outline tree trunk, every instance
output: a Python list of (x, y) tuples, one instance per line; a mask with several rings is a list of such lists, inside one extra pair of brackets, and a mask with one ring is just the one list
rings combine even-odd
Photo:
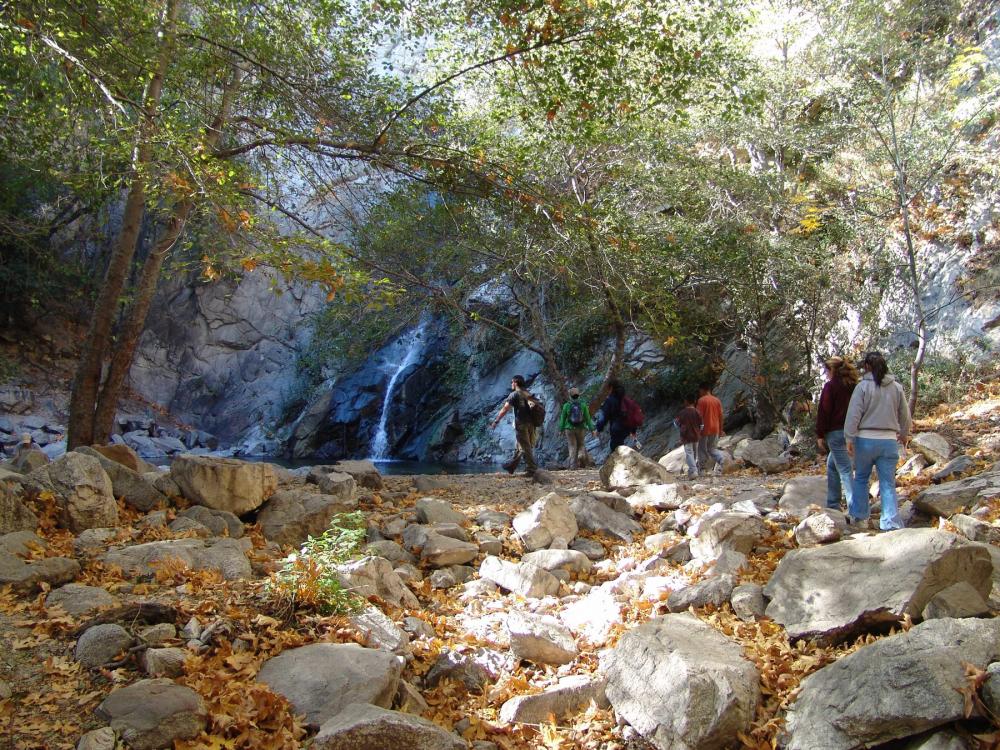
[(95, 442), (95, 417), (103, 367), (108, 355), (119, 300), (134, 257), (146, 203), (146, 168), (153, 158), (152, 139), (157, 127), (156, 123), (166, 72), (172, 59), (176, 35), (176, 24), (180, 9), (180, 0), (167, 0), (161, 25), (162, 39), (155, 66), (144, 96), (123, 218), (123, 223), (115, 244), (84, 342), (80, 361), (71, 391), (67, 444), (68, 450)]
[[(95, 442), (105, 443), (110, 439), (122, 387), (130, 370), (139, 339), (144, 329), (146, 320), (155, 294), (164, 260), (182, 235), (188, 219), (194, 208), (194, 200), (187, 198), (176, 204), (168, 222), (146, 260), (131, 304), (125, 316), (125, 321), (96, 405), (93, 437)], [(223, 93), (218, 113), (207, 130), (203, 139), (206, 153), (210, 153), (220, 140), (222, 129), (229, 118), (234, 98), (243, 78), (243, 73), (237, 68)]]

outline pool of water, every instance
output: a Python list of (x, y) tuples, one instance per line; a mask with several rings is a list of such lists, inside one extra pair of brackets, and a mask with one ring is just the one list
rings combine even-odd
[[(466, 463), (442, 463), (399, 460), (374, 460), (373, 462), (381, 474), (385, 475), (482, 474), (495, 473), (503, 470), (500, 464)], [(291, 459), (264, 456), (242, 456), (237, 459), (252, 462), (265, 462), (291, 469), (309, 466), (337, 463), (336, 461), (317, 458)], [(157, 466), (169, 466), (173, 458), (169, 456), (144, 459)]]

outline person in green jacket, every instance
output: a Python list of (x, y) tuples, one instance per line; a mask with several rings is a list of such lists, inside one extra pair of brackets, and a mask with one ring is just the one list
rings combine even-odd
[(585, 446), (585, 439), (587, 431), (597, 434), (596, 429), (587, 404), (580, 399), (580, 390), (574, 387), (569, 390), (570, 400), (563, 404), (560, 414), (558, 426), (559, 430), (565, 433), (568, 441), (568, 454), (570, 468), (574, 469), (590, 465), (591, 461)]

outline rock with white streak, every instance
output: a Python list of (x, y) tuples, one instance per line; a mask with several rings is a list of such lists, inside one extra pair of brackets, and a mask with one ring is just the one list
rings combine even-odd
[(481, 578), (492, 582), (504, 589), (528, 598), (540, 598), (558, 593), (560, 584), (559, 580), (548, 571), (528, 563), (514, 563), (489, 555), (481, 564), (479, 574)]
[(579, 653), (576, 643), (569, 631), (560, 624), (556, 618), (513, 610), (508, 616), (505, 625), (509, 637), (511, 650), (519, 658), (537, 663), (561, 665), (573, 661)]
[(792, 550), (784, 556), (763, 591), (770, 600), (766, 614), (784, 626), (791, 638), (816, 638), (829, 642), (851, 637), (871, 628), (897, 622), (907, 615), (916, 619), (933, 597), (953, 584), (966, 581), (985, 598), (990, 594), (993, 566), (989, 552), (982, 546), (950, 533), (928, 529), (905, 529), (875, 536), (861, 535), (834, 544)]
[(548, 547), (556, 537), (571, 540), (577, 535), (578, 529), (577, 520), (566, 499), (555, 493), (550, 493), (538, 499), (526, 510), (518, 514), (513, 518), (513, 527), (528, 551), (532, 551)]
[(786, 716), (786, 735), (784, 746), (789, 750), (848, 750), (879, 745), (961, 719), (965, 716), (963, 691), (968, 685), (964, 663), (981, 669), (1000, 658), (1000, 620), (940, 619), (922, 623), (905, 632), (879, 640), (843, 657), (805, 678)]
[(553, 716), (557, 721), (585, 710), (593, 703), (600, 708), (606, 708), (608, 703), (605, 693), (606, 680), (601, 676), (571, 675), (561, 679), (554, 685), (537, 694), (517, 696), (506, 701), (500, 709), (500, 721), (506, 723), (518, 723), (541, 724), (549, 722)]
[(606, 694), (616, 713), (658, 750), (716, 750), (736, 743), (738, 734), (747, 730), (753, 720), (760, 695), (758, 670), (742, 654), (740, 647), (710, 626), (687, 614), (676, 614), (654, 619), (626, 633), (616, 647), (601, 654), (601, 670), (608, 678)]

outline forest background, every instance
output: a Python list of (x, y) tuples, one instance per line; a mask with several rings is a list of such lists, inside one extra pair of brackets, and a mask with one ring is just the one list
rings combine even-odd
[[(995, 319), (977, 335), (953, 339), (942, 324), (948, 309), (996, 300), (1000, 283), (996, 123), (1000, 82), (991, 45), (998, 19), (996, 3), (855, 1), (846, 3), (582, 2), (228, 2), (180, 0), (146, 3), (6, 3), (0, 17), (0, 219), (2, 314), (8, 327), (27, 329), (43, 314), (90, 321), (80, 346), (69, 419), (69, 446), (106, 441), (159, 282), (181, 274), (200, 285), (260, 272), (321, 286), (328, 302), (308, 324), (316, 331), (297, 359), (303, 392), (286, 406), (294, 412), (331, 373), (348, 370), (427, 310), (449, 316), (457, 330), (482, 329), (496, 357), (517, 347), (535, 351), (562, 397), (584, 363), (600, 362), (603, 380), (616, 375), (664, 400), (675, 399), (707, 376), (718, 376), (731, 346), (747, 352), (747, 408), (762, 436), (787, 415), (786, 406), (812, 389), (822, 355), (877, 345), (892, 350), (896, 371), (910, 370), (910, 402), (919, 406), (995, 369)], [(634, 351), (653, 346), (666, 366), (651, 374), (628, 371)], [(954, 288), (932, 289), (932, 273), (956, 256), (963, 270)], [(483, 289), (496, 289), (510, 303), (500, 308), (480, 305)], [(456, 355), (450, 377), (460, 389), (465, 363)], [(17, 361), (4, 360), (3, 377), (16, 377)]]

